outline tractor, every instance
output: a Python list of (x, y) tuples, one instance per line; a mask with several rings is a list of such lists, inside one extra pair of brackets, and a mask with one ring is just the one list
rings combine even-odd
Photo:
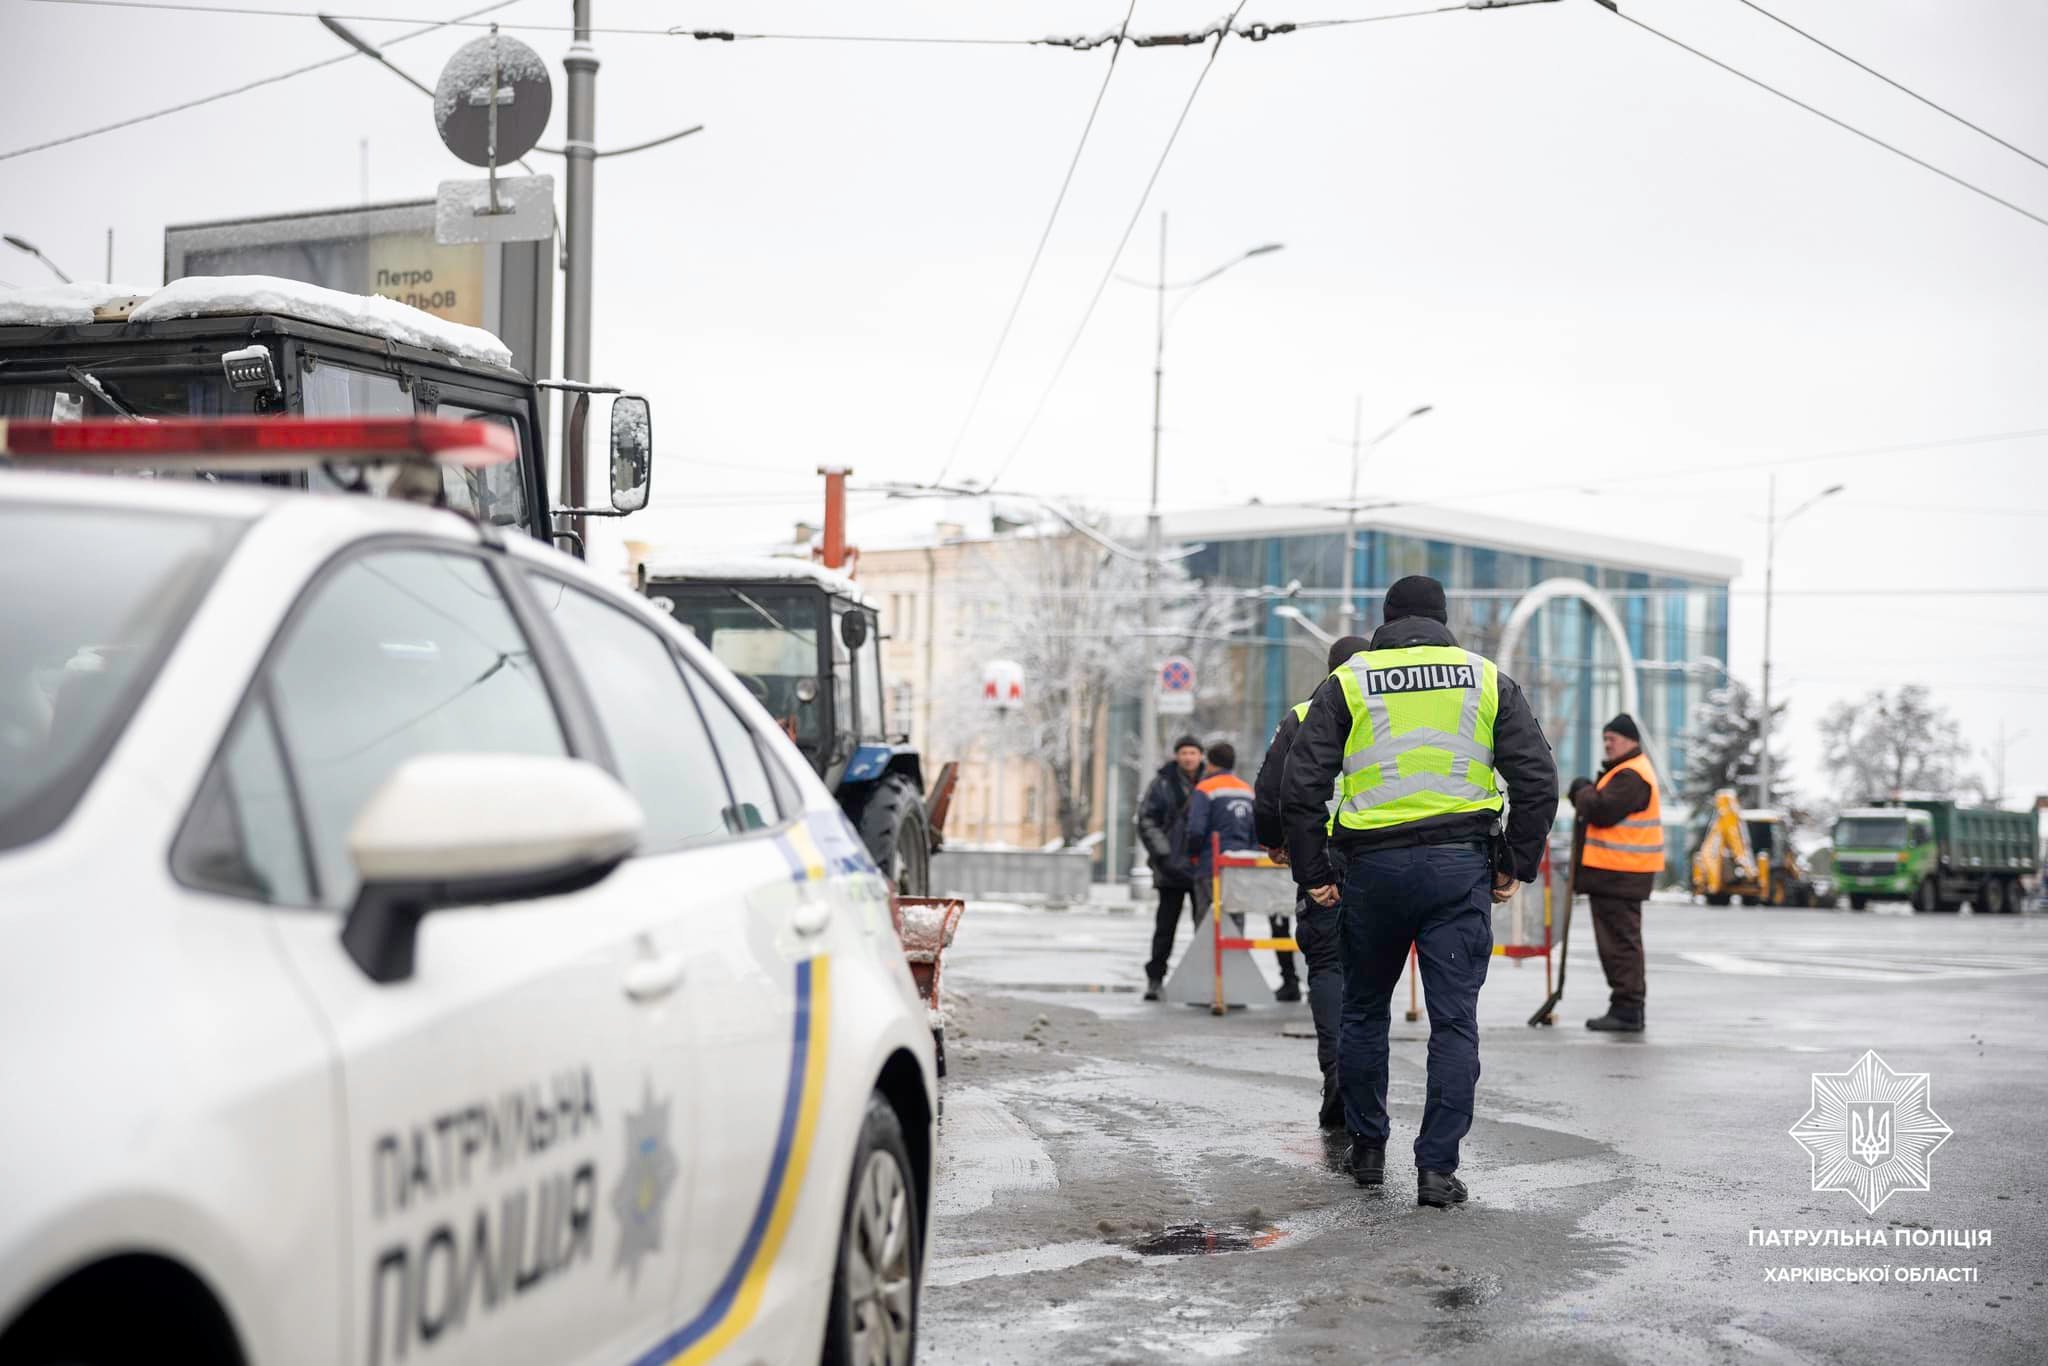
[(828, 469), (826, 530), (822, 562), (780, 556), (746, 560), (655, 559), (640, 565), (639, 587), (712, 651), (777, 721), (834, 794), (874, 860), (902, 897), (929, 895), (931, 855), (939, 848), (956, 766), (944, 765), (928, 795), (924, 766), (906, 736), (887, 734), (878, 613), (843, 568), (853, 559), (843, 540), (845, 473)]

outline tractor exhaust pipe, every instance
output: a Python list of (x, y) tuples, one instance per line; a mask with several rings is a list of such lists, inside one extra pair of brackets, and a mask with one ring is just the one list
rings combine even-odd
[(822, 550), (822, 563), (827, 569), (844, 572), (849, 558), (846, 540), (846, 479), (852, 472), (849, 466), (822, 466), (817, 471), (826, 479), (825, 510)]

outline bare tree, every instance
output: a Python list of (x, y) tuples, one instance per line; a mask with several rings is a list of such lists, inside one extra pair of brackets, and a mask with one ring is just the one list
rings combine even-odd
[(1840, 800), (1847, 805), (1906, 790), (1946, 796), (1981, 793), (1982, 783), (1963, 768), (1970, 754), (1956, 722), (1933, 701), (1926, 686), (1907, 684), (1892, 693), (1874, 691), (1860, 701), (1835, 704), (1820, 723), (1825, 765)]
[[(1742, 800), (1753, 805), (1784, 808), (1793, 804), (1792, 784), (1783, 777), (1790, 769), (1781, 747), (1773, 745), (1773, 791), (1767, 796), (1758, 793), (1758, 770), (1760, 754), (1760, 706), (1754, 693), (1743, 683), (1731, 678), (1724, 687), (1711, 690), (1695, 708), (1689, 721), (1685, 771), (1687, 791), (1707, 802), (1715, 791), (1732, 787)], [(1788, 703), (1780, 702), (1772, 707), (1773, 735), (1784, 736)]]
[[(1098, 763), (1118, 761), (1107, 745), (1111, 704), (1149, 685), (1156, 660), (1167, 653), (1189, 654), (1200, 665), (1215, 653), (1233, 625), (1228, 600), (1204, 593), (1171, 563), (1162, 570), (1162, 635), (1148, 640), (1138, 629), (1144, 566), (1076, 534), (1021, 535), (959, 588), (968, 604), (968, 621), (946, 704), (935, 710), (935, 728), (959, 748), (970, 742), (987, 751), (1022, 755), (1043, 764), (1051, 776), (1058, 826), (1064, 844), (1083, 840), (1094, 826)], [(1025, 672), (1024, 705), (1005, 718), (980, 710), (973, 701), (980, 669), (990, 659), (1015, 659)]]

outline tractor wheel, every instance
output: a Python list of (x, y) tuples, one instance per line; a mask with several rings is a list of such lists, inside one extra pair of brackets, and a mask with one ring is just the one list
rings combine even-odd
[(929, 844), (922, 802), (912, 782), (902, 775), (890, 775), (875, 786), (861, 807), (856, 822), (864, 844), (900, 896), (929, 896)]
[(1849, 903), (1852, 911), (1862, 911), (1867, 909), (1870, 899), (1867, 894), (1851, 893), (1849, 897)]

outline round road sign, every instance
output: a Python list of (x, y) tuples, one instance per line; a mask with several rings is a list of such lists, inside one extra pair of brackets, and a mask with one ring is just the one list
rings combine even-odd
[(472, 165), (506, 164), (524, 156), (538, 143), (551, 111), (552, 92), (547, 66), (539, 54), (521, 41), (492, 32), (465, 45), (452, 56), (440, 76), (435, 91), (435, 119), (442, 140), (451, 152)]

